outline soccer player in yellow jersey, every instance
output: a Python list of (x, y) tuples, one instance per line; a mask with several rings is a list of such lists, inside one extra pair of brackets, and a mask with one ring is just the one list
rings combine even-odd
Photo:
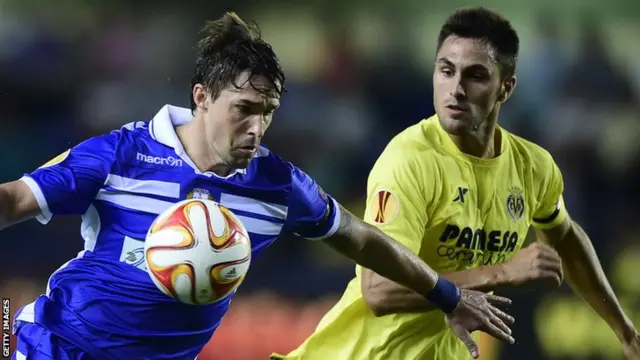
[[(625, 315), (607, 281), (587, 235), (569, 216), (562, 200), (563, 184), (561, 172), (547, 151), (497, 126), (499, 108), (511, 96), (516, 84), (514, 73), (519, 44), (518, 36), (508, 21), (496, 12), (482, 8), (460, 9), (450, 16), (440, 31), (433, 81), (436, 115), (408, 128), (392, 140), (377, 161), (370, 174), (367, 188), (368, 198), (365, 219), (409, 248), (445, 277), (462, 288), (488, 290), (498, 285), (549, 281), (559, 286), (565, 276), (574, 289), (607, 322), (618, 337), (628, 359), (640, 359), (640, 338), (630, 319)], [(358, 267), (354, 278), (339, 301), (321, 321), (316, 330), (302, 345), (287, 356), (274, 358), (310, 360), (432, 360), (465, 359), (469, 356), (462, 342), (447, 328), (443, 314), (421, 296), (366, 269)], [(524, 249), (520, 249), (531, 225), (535, 228), (537, 241)]]

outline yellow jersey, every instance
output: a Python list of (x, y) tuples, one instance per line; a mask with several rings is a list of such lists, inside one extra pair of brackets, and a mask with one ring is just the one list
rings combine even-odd
[[(390, 142), (371, 170), (368, 181), (365, 220), (406, 246), (438, 272), (450, 272), (503, 263), (511, 258), (521, 247), (531, 224), (543, 228), (551, 228), (563, 222), (567, 215), (562, 202), (563, 180), (559, 169), (548, 152), (536, 145), (498, 127), (502, 139), (500, 155), (493, 158), (478, 158), (462, 153), (441, 126), (438, 117), (434, 116), (404, 130)], [(356, 276), (348, 285), (341, 299), (323, 318), (312, 335), (298, 348), (286, 356), (273, 355), (277, 359), (324, 360), (425, 360), (472, 359), (465, 347), (449, 329), (440, 310), (417, 313), (401, 313), (375, 317), (361, 295), (360, 268), (356, 266)]]

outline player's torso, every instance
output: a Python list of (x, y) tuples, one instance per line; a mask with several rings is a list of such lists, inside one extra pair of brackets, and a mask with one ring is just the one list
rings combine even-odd
[[(62, 334), (69, 334), (69, 325), (83, 333), (94, 334), (104, 349), (117, 349), (116, 358), (141, 358), (138, 352), (148, 351), (147, 343), (130, 340), (161, 336), (163, 349), (157, 349), (159, 354), (172, 354), (173, 358), (193, 358), (207, 342), (228, 308), (232, 295), (217, 303), (205, 306), (193, 306), (180, 303), (166, 296), (156, 288), (146, 271), (143, 252), (145, 238), (150, 225), (158, 215), (175, 203), (188, 198), (204, 198), (214, 200), (228, 207), (242, 221), (250, 236), (253, 258), (275, 240), (283, 230), (288, 211), (290, 175), (285, 169), (270, 164), (265, 148), (263, 156), (253, 159), (251, 168), (226, 178), (219, 178), (212, 174), (201, 173), (188, 164), (188, 158), (182, 158), (172, 149), (153, 141), (149, 136), (131, 133), (116, 149), (116, 157), (107, 179), (84, 215), (81, 229), (86, 248), (78, 258), (72, 260), (53, 274), (50, 279), (50, 292), (35, 303), (36, 321)], [(41, 311), (46, 307), (55, 306), (58, 310)], [(122, 341), (131, 342), (129, 347), (121, 347)], [(126, 341), (118, 336), (128, 337)]]
[[(95, 236), (95, 244), (88, 244), (88, 249), (97, 256), (130, 264), (139, 269), (145, 270), (142, 255), (146, 234), (155, 217), (174, 203), (189, 198), (202, 198), (216, 201), (232, 210), (243, 223), (250, 235), (253, 253), (257, 253), (275, 240), (282, 230), (288, 211), (287, 207), (289, 192), (286, 175), (272, 174), (258, 175), (256, 171), (243, 171), (226, 178), (220, 178), (211, 173), (200, 173), (192, 168), (185, 159), (181, 158), (171, 149), (141, 137), (135, 143), (120, 149), (110, 175), (92, 205), (93, 216), (99, 216), (100, 229)], [(261, 166), (260, 162), (267, 160), (257, 157), (253, 166)]]
[[(455, 150), (445, 150), (444, 146), (454, 147), (438, 125), (435, 117), (409, 128), (392, 142), (383, 155), (384, 163), (398, 158), (417, 159), (420, 171), (414, 174), (418, 183), (408, 183), (416, 189), (424, 188), (428, 194), (415, 194), (417, 198), (425, 198), (425, 209), (414, 209), (418, 212), (424, 211), (428, 219), (418, 255), (440, 273), (505, 262), (523, 245), (537, 201), (541, 176), (532, 164), (529, 145), (513, 138), (505, 132), (503, 138), (508, 144), (508, 150), (495, 159), (474, 161), (467, 161), (451, 154)], [(414, 359), (418, 360), (449, 359), (470, 359), (468, 352), (460, 341), (448, 330), (441, 312), (437, 310), (420, 313), (401, 313), (375, 317), (362, 297), (360, 276), (350, 282), (342, 298), (321, 321), (315, 333), (297, 350), (292, 353), (290, 359), (310, 360), (331, 358), (352, 359)]]
[(441, 153), (435, 154), (431, 160), (436, 162), (441, 175), (442, 192), (436, 196), (429, 211), (430, 216), (420, 253), (421, 257), (439, 271), (456, 271), (476, 267), (503, 263), (512, 257), (515, 251), (521, 248), (531, 223), (533, 202), (529, 201), (533, 196), (530, 172), (518, 154), (510, 152), (500, 163), (489, 166), (465, 161)]

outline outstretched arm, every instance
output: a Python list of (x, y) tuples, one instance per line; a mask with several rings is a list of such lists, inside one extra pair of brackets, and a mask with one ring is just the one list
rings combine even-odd
[[(438, 278), (438, 274), (404, 246), (390, 238), (374, 226), (368, 224), (352, 215), (348, 210), (340, 206), (340, 224), (335, 234), (323, 241), (340, 253), (366, 268), (375, 269), (380, 275), (403, 284), (412, 289), (424, 299), (427, 294), (435, 288)], [(456, 307), (459, 296), (457, 287), (450, 285), (445, 294), (445, 303), (439, 305), (452, 309)]]
[[(436, 309), (437, 306), (424, 297), (407, 287), (390, 280), (384, 276), (369, 269), (363, 269), (361, 285), (363, 296), (368, 305), (376, 316), (382, 316), (394, 313), (410, 313), (426, 311)], [(438, 275), (456, 284), (459, 288), (482, 291), (487, 291), (499, 285), (511, 283), (502, 266), (495, 265), (454, 272), (442, 273)]]
[(370, 268), (385, 277), (409, 288), (424, 299), (448, 313), (447, 319), (453, 331), (465, 344), (475, 359), (478, 355), (478, 348), (469, 331), (479, 330), (484, 331), (495, 337), (510, 343), (514, 342), (508, 324), (513, 323), (513, 318), (489, 303), (502, 306), (511, 302), (507, 299), (472, 291), (460, 291), (456, 285), (440, 276), (409, 249), (388, 236), (377, 228), (362, 221), (340, 206), (340, 224), (336, 232), (323, 241), (345, 256), (351, 259), (364, 268)]

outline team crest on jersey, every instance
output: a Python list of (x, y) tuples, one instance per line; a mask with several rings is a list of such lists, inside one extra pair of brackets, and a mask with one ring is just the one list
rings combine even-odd
[(369, 212), (368, 216), (376, 223), (381, 224), (389, 223), (395, 219), (399, 213), (399, 201), (396, 195), (388, 190), (378, 190), (372, 198), (369, 207)]
[(525, 202), (523, 193), (521, 189), (517, 187), (512, 187), (506, 201), (506, 209), (508, 214), (513, 221), (519, 221), (522, 217), (524, 213), (525, 207)]
[(124, 258), (124, 262), (125, 262), (136, 267), (137, 267), (141, 266), (144, 262), (144, 248), (140, 248), (127, 252)]
[(40, 168), (44, 168), (59, 164), (60, 163), (64, 161), (68, 156), (70, 152), (70, 148), (64, 152), (58, 155), (47, 162), (40, 167)]
[(211, 193), (208, 190), (199, 188), (195, 188), (187, 194), (186, 198), (189, 199), (195, 199), (208, 200), (215, 201), (215, 199)]

